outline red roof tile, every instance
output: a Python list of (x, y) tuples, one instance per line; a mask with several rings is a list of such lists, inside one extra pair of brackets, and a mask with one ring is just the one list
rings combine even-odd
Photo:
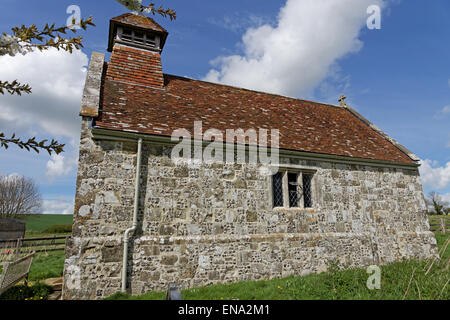
[(204, 132), (212, 127), (225, 133), (225, 129), (278, 129), (280, 133), (280, 148), (284, 149), (368, 159), (413, 163), (412, 159), (345, 108), (248, 90), (169, 75), (164, 75), (165, 87), (160, 89), (113, 80), (107, 77), (104, 82), (103, 91), (103, 101), (100, 115), (96, 122), (97, 127), (107, 129), (136, 132), (155, 135), (171, 136), (174, 130), (184, 128), (193, 133), (194, 121), (202, 121)]
[(152, 30), (167, 34), (168, 32), (161, 26), (151, 18), (130, 13), (127, 13), (111, 19), (111, 22), (114, 22), (123, 25), (141, 28), (141, 29)]

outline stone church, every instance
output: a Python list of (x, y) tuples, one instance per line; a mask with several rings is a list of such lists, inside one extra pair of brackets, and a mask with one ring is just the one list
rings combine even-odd
[[(429, 229), (423, 192), (418, 170), (418, 157), (384, 133), (346, 104), (343, 96), (339, 105), (330, 105), (201, 81), (162, 73), (161, 57), (168, 32), (149, 17), (125, 14), (110, 20), (108, 51), (112, 53), (108, 63), (103, 54), (93, 53), (88, 70), (80, 114), (82, 121), (72, 238), (67, 242), (63, 292), (63, 299), (100, 299), (122, 290), (135, 294), (156, 290), (166, 290), (171, 282), (185, 288), (245, 280), (254, 280), (322, 272), (334, 261), (345, 269), (384, 264), (404, 259), (425, 259), (437, 255), (436, 241)], [(228, 150), (243, 149), (245, 160), (250, 160), (252, 151), (270, 149), (277, 161), (265, 163), (213, 157), (213, 161), (205, 161), (200, 155), (214, 142)], [(244, 132), (258, 131), (279, 139), (264, 143), (263, 139), (221, 139), (218, 135), (229, 130)], [(172, 155), (182, 139), (185, 147), (176, 159)], [(213, 127), (216, 134), (213, 138), (205, 133)], [(181, 129), (185, 133), (174, 140), (174, 133)]]

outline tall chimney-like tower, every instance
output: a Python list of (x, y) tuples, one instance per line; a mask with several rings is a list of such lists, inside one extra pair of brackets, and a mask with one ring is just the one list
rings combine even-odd
[(109, 36), (108, 51), (112, 53), (107, 69), (106, 78), (108, 79), (158, 88), (163, 88), (164, 84), (161, 61), (161, 54), (168, 34), (169, 33), (152, 19), (128, 13), (111, 19)]

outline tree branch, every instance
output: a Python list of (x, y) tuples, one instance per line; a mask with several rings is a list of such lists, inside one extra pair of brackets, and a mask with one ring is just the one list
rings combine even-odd
[[(81, 36), (77, 37), (67, 38), (64, 36), (69, 30), (76, 34), (77, 30), (67, 26), (55, 28), (55, 24), (49, 25), (47, 23), (41, 32), (34, 24), (29, 27), (22, 26), (12, 28), (13, 36), (23, 42), (22, 48), (28, 51), (30, 51), (35, 48), (41, 51), (51, 48), (55, 48), (58, 50), (63, 50), (72, 53), (74, 49), (79, 49), (83, 47)], [(81, 19), (79, 26), (84, 30), (86, 30), (88, 26), (96, 26), (93, 22), (93, 18), (91, 17), (85, 20)], [(73, 21), (73, 25), (75, 25), (75, 18)], [(32, 41), (36, 41), (39, 43), (32, 43)]]
[[(15, 56), (18, 52), (24, 55), (36, 49), (42, 51), (54, 48), (72, 53), (74, 49), (79, 49), (83, 47), (81, 36), (77, 37), (67, 38), (65, 36), (68, 31), (77, 32), (73, 27), (76, 23), (74, 18), (71, 27), (67, 26), (56, 28), (55, 24), (47, 25), (40, 31), (34, 24), (29, 27), (22, 26), (12, 28), (12, 35), (5, 34), (0, 35), (0, 56), (9, 54), (11, 56)], [(4, 133), (0, 132), (0, 148), (8, 149), (10, 144), (15, 144), (20, 148), (28, 151), (33, 150), (38, 153), (42, 150), (46, 150), (51, 156), (52, 152), (57, 154), (61, 153), (65, 144), (60, 144), (54, 140), (49, 143), (45, 140), (39, 142), (35, 140), (35, 137), (31, 138), (26, 141), (15, 137), (15, 133), (11, 138), (6, 138)], [(4, 81), (0, 81), (0, 94), (4, 95), (5, 91), (12, 95), (16, 94), (20, 96), (23, 93), (31, 94), (31, 87), (27, 84), (22, 84), (15, 80), (12, 82)], [(93, 18), (89, 17), (86, 21), (82, 19), (78, 25), (84, 30), (89, 26), (96, 26), (93, 22)]]
[(169, 9), (165, 9), (161, 6), (157, 9), (155, 9), (155, 4), (153, 3), (148, 4), (150, 5), (143, 7), (145, 8), (144, 11), (148, 13), (152, 13), (153, 15), (158, 14), (164, 17), (165, 19), (167, 16), (169, 17), (171, 21), (176, 19), (176, 13), (174, 10), (167, 8)]
[(11, 138), (5, 138), (4, 133), (0, 132), (0, 148), (8, 149), (9, 144), (13, 144), (17, 145), (20, 149), (25, 149), (28, 151), (33, 150), (38, 153), (41, 152), (38, 150), (46, 150), (51, 156), (52, 152), (59, 154), (64, 151), (63, 149), (66, 144), (60, 144), (56, 141), (52, 139), (51, 143), (47, 143), (48, 140), (43, 140), (39, 142), (35, 140), (35, 137), (31, 138), (26, 141), (21, 140), (20, 138), (16, 138), (14, 133)]
[(32, 92), (31, 87), (27, 84), (23, 85), (16, 80), (12, 82), (4, 81), (6, 82), (4, 82), (0, 80), (0, 94), (4, 95), (5, 94), (5, 90), (10, 94), (12, 95), (16, 94), (20, 96), (24, 93), (29, 94)]

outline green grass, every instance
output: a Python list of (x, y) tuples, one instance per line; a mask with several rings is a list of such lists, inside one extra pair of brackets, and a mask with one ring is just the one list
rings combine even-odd
[[(64, 262), (65, 258), (65, 253), (64, 249), (59, 251), (54, 251), (46, 253), (37, 253), (34, 258), (30, 269), (29, 278), (30, 281), (36, 281), (51, 278), (61, 277), (63, 273)], [(56, 225), (71, 225), (73, 220), (73, 215), (54, 215), (34, 214), (32, 215), (25, 215), (21, 218), (26, 222), (26, 238), (39, 237), (49, 237), (54, 236), (56, 232), (52, 232), (52, 227)], [(63, 234), (58, 233), (57, 236), (66, 235), (70, 235), (70, 232)]]
[[(62, 251), (57, 251), (46, 253), (37, 253), (34, 257), (32, 265), (30, 269), (29, 280), (31, 282), (31, 286), (25, 286), (22, 281), (17, 285), (13, 287), (0, 296), (0, 300), (46, 300), (52, 291), (48, 285), (39, 282), (40, 280), (44, 280), (50, 278), (56, 278), (62, 276), (65, 257), (65, 253), (63, 249)], [(1, 266), (0, 271), (1, 273)]]
[[(434, 234), (438, 244), (439, 250), (441, 250), (446, 241), (450, 238), (450, 233), (435, 232)], [(442, 252), (441, 257), (442, 260), (449, 260), (450, 258), (450, 244), (445, 251), (446, 252)]]
[(29, 278), (30, 281), (44, 280), (44, 279), (61, 277), (63, 273), (63, 270), (65, 258), (65, 250), (55, 251), (47, 253), (37, 253), (34, 258), (32, 265), (30, 269)]
[[(57, 278), (62, 276), (65, 258), (65, 250), (59, 251), (54, 251), (46, 253), (36, 253), (33, 260), (30, 270), (29, 276), (29, 280), (33, 282), (50, 278)], [(4, 267), (0, 266), (0, 275)]]
[(48, 214), (28, 214), (26, 215), (22, 215), (17, 218), (26, 222), (26, 234), (30, 233), (37, 234), (41, 234), (47, 229), (54, 225), (63, 225), (72, 224), (73, 220), (73, 215), (66, 215), (58, 214), (52, 215)]
[[(63, 234), (56, 232), (60, 230), (51, 230), (55, 229), (55, 225), (71, 225), (73, 220), (73, 215), (42, 215), (35, 214), (31, 215), (25, 215), (18, 217), (26, 222), (26, 231), (25, 238), (40, 237), (49, 237), (53, 236), (57, 233), (58, 236), (65, 235), (70, 235), (70, 231)], [(36, 281), (51, 278), (62, 277), (65, 257), (65, 253), (64, 249), (59, 251), (53, 251), (46, 253), (36, 253), (32, 265), (30, 269), (29, 278), (30, 281)], [(67, 227), (65, 231), (69, 231)]]
[(26, 238), (37, 237), (44, 237), (53, 236), (55, 233), (44, 232), (48, 229), (55, 225), (71, 225), (73, 221), (73, 215), (66, 215), (58, 214), (54, 215), (40, 214), (32, 214), (28, 215), (23, 215), (18, 218), (26, 222), (26, 231), (25, 236)]
[[(429, 272), (427, 273), (432, 261), (407, 261), (395, 263), (381, 267), (381, 290), (369, 290), (366, 285), (368, 275), (366, 269), (338, 270), (336, 266), (331, 265), (329, 273), (315, 274), (299, 277), (292, 276), (287, 278), (258, 281), (250, 281), (227, 284), (222, 284), (186, 290), (182, 291), (183, 299), (188, 300), (229, 300), (233, 299), (248, 300), (275, 300), (330, 299), (334, 300), (341, 299), (390, 299), (394, 300), (401, 299), (441, 299), (446, 300), (450, 299), (450, 284), (445, 285), (450, 278), (450, 274), (448, 269), (450, 252), (450, 245), (441, 256), (441, 260), (434, 262)], [(118, 293), (107, 299), (113, 300), (157, 300), (165, 298), (165, 292), (149, 292), (139, 296), (131, 296), (126, 294)], [(436, 233), (439, 249), (449, 239), (450, 234)]]

